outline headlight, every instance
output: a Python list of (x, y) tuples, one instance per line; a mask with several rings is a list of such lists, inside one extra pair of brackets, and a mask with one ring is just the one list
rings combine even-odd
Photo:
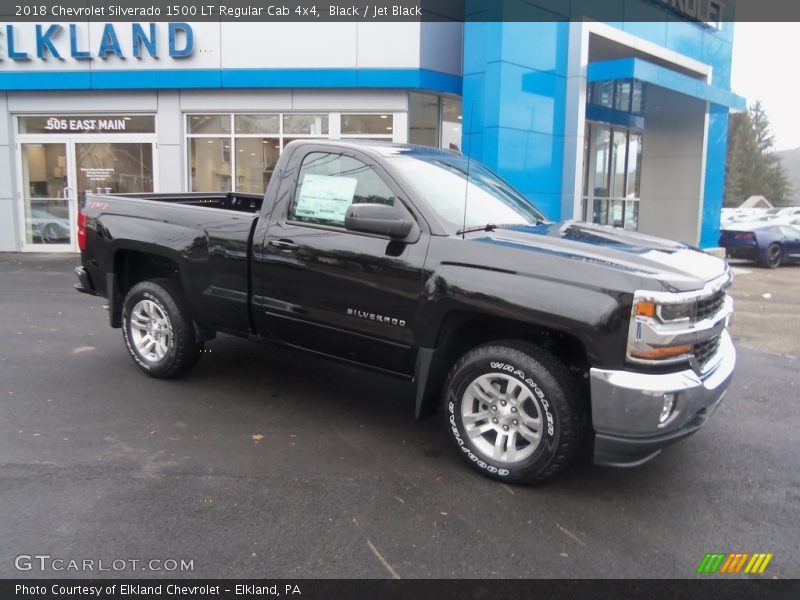
[(652, 318), (656, 318), (663, 323), (667, 323), (693, 320), (696, 316), (696, 311), (697, 305), (695, 301), (688, 301), (673, 303), (666, 302), (658, 303), (651, 300), (641, 299), (636, 302), (634, 309), (634, 315), (638, 317)]
[[(633, 306), (627, 353), (629, 360), (650, 364), (666, 364), (684, 361), (692, 355), (693, 345), (684, 343), (676, 343), (674, 336), (668, 333), (670, 325), (693, 321), (696, 317), (697, 301), (684, 299), (673, 301), (669, 297), (654, 299), (649, 293), (638, 293)], [(660, 330), (666, 326), (663, 337), (644, 336), (644, 329), (651, 332)]]
[(658, 306), (658, 314), (659, 318), (662, 322), (666, 322), (690, 320), (694, 320), (696, 316), (697, 303), (693, 301), (691, 302), (662, 304)]

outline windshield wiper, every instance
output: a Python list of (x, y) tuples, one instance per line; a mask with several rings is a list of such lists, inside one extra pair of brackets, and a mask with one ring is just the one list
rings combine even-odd
[[(456, 232), (456, 235), (463, 235), (463, 234), (481, 231), (490, 232), (505, 226), (519, 226), (524, 224), (514, 223), (510, 223), (505, 225), (501, 224), (496, 224), (488, 223), (484, 225), (463, 229)], [(537, 218), (534, 224), (537, 226), (548, 223), (548, 220)]]
[(490, 232), (495, 230), (498, 226), (494, 224), (488, 223), (487, 224), (480, 226), (462, 229), (457, 231), (455, 235), (462, 235), (468, 233), (476, 232), (481, 231)]

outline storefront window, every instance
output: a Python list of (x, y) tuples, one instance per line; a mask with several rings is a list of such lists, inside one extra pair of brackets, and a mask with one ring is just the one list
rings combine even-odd
[[(295, 137), (306, 139), (317, 137), (328, 138), (330, 114), (291, 114), (269, 113), (230, 114), (187, 114), (187, 138), (189, 181), (189, 191), (233, 191), (263, 194), (266, 189), (281, 151)], [(293, 137), (283, 137), (289, 133)]]
[(593, 154), (593, 193), (594, 197), (609, 197), (609, 167), (610, 145), (611, 133), (608, 127), (599, 126), (591, 127), (591, 135)]
[(630, 112), (631, 93), (632, 81), (616, 81), (615, 104), (615, 109), (619, 111), (626, 112)]
[(459, 98), (447, 97), (443, 97), (442, 104), (441, 148), (461, 152), (462, 136), (462, 100)]
[(327, 135), (329, 128), (329, 116), (326, 114), (292, 114), (283, 116), (283, 133), (296, 135), (300, 134), (315, 135)]
[(227, 114), (223, 115), (190, 115), (188, 119), (188, 134), (230, 134), (231, 130), (231, 115)]
[(607, 108), (626, 113), (642, 114), (644, 107), (644, 85), (640, 80), (627, 79), (621, 80), (595, 82), (588, 85), (588, 103), (593, 105)]
[(590, 87), (589, 92), (589, 103), (608, 108), (612, 108), (614, 105), (614, 85), (613, 81), (594, 82)]
[(625, 191), (626, 163), (627, 139), (627, 132), (614, 129), (613, 138), (610, 173), (610, 185), (609, 192), (611, 197), (625, 197)]
[(639, 198), (640, 193), (641, 177), (642, 134), (631, 132), (629, 136), (627, 176), (626, 180), (627, 182), (625, 196), (628, 198)]
[(276, 135), (280, 133), (280, 115), (276, 114), (253, 114), (249, 115), (234, 115), (235, 127), (235, 133), (252, 134), (274, 134)]
[(343, 114), (341, 117), (341, 133), (343, 136), (356, 135), (362, 136), (367, 135), (384, 136), (391, 138), (393, 134), (393, 114)]
[(416, 93), (409, 93), (409, 143), (435, 147), (439, 147), (439, 137), (440, 107), (439, 97), (435, 95)]
[(278, 138), (261, 139), (257, 138), (236, 138), (235, 142), (236, 150), (236, 190), (241, 192), (258, 193), (264, 193), (280, 154), (280, 142)]
[(189, 162), (191, 191), (232, 191), (231, 182), (231, 138), (213, 138), (198, 137), (189, 139)]
[(635, 114), (642, 114), (644, 111), (644, 84), (640, 81), (634, 81), (633, 85), (631, 103), (631, 112)]

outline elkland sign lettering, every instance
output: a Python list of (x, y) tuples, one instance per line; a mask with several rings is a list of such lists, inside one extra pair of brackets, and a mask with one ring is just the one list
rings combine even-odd
[[(168, 56), (175, 59), (186, 58), (192, 55), (194, 48), (194, 36), (192, 28), (188, 23), (169, 22), (165, 24), (152, 22), (144, 25), (140, 23), (121, 24), (105, 23), (98, 43), (90, 48), (81, 38), (78, 24), (71, 23), (66, 26), (58, 23), (46, 24), (7, 24), (4, 31), (0, 30), (0, 38), (5, 37), (4, 43), (0, 39), (0, 60), (29, 61), (35, 58), (40, 60), (57, 59), (63, 60), (69, 57), (76, 60), (91, 61), (97, 58), (104, 59), (114, 56), (123, 60), (129, 56), (136, 58), (142, 58), (147, 55), (157, 60), (163, 51), (163, 44), (159, 39), (158, 25), (167, 25), (167, 48)], [(25, 45), (20, 42), (20, 28), (34, 26), (35, 42)], [(131, 40), (130, 47), (123, 47), (117, 27), (130, 27)]]

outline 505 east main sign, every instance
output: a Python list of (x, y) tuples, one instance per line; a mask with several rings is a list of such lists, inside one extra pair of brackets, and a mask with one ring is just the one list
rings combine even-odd
[[(147, 56), (158, 59), (164, 51), (164, 44), (160, 37), (159, 26), (166, 25), (168, 57), (176, 59), (192, 56), (194, 48), (194, 34), (191, 25), (182, 22), (156, 23), (105, 23), (98, 42), (90, 48), (87, 41), (88, 36), (82, 36), (78, 24), (42, 23), (20, 25), (8, 24), (0, 32), (0, 60), (24, 61), (72, 58), (76, 60), (89, 61), (99, 58), (104, 59), (114, 56), (121, 59), (129, 57), (140, 58)], [(32, 27), (35, 38), (26, 44), (22, 42), (22, 27)], [(120, 28), (129, 28), (130, 41), (124, 45), (121, 41)]]

